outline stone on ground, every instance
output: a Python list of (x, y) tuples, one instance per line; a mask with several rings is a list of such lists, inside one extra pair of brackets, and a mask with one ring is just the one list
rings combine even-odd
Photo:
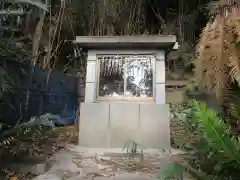
[[(131, 164), (120, 151), (114, 155), (114, 153), (107, 153), (103, 154), (100, 150), (86, 149), (77, 146), (69, 145), (65, 149), (58, 152), (52, 157), (50, 161), (52, 166), (48, 172), (39, 176), (34, 178), (33, 180), (85, 180), (91, 179), (98, 180), (108, 180), (112, 179), (121, 180), (151, 180), (156, 179), (155, 175), (155, 167), (159, 165), (159, 162), (164, 163), (169, 161), (169, 156), (162, 152), (153, 152), (147, 153), (147, 157), (144, 157), (143, 165), (139, 165), (139, 158), (135, 159), (138, 165)], [(179, 154), (180, 152), (175, 152), (172, 153)], [(136, 168), (133, 171), (132, 168)]]

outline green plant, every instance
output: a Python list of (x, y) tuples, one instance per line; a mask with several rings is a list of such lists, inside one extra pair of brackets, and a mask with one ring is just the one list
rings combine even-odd
[[(170, 104), (170, 121), (171, 143), (172, 147), (176, 148), (180, 148), (182, 147), (184, 142), (184, 138), (191, 135), (192, 134), (187, 131), (189, 131), (191, 126), (189, 121), (191, 121), (189, 117), (188, 117), (191, 112), (191, 107), (189, 104), (185, 103), (181, 104)], [(186, 128), (190, 127), (189, 128), (189, 129)]]
[(144, 154), (143, 150), (138, 143), (137, 143), (134, 141), (130, 140), (124, 143), (123, 151), (126, 150), (126, 156), (128, 157), (128, 161), (131, 162), (132, 159), (139, 155), (140, 155), (140, 163), (143, 162)]
[(191, 83), (185, 86), (185, 88), (187, 91), (188, 92), (192, 92), (196, 91), (199, 87), (199, 83), (198, 82), (194, 82), (192, 83)]
[(187, 122), (187, 127), (189, 134), (189, 138), (185, 139), (184, 146), (183, 146), (189, 153), (186, 164), (176, 162), (176, 163), (166, 165), (165, 167), (160, 170), (159, 174), (160, 174), (159, 178), (163, 178), (176, 175), (182, 172), (186, 171), (199, 180), (204, 179), (212, 179), (216, 178), (225, 179), (221, 177), (230, 177), (227, 179), (238, 179), (240, 167), (240, 143), (239, 138), (233, 135), (232, 134), (230, 125), (226, 123), (222, 118), (218, 117), (215, 111), (209, 108), (204, 104), (194, 100), (189, 103), (192, 108), (189, 114)]

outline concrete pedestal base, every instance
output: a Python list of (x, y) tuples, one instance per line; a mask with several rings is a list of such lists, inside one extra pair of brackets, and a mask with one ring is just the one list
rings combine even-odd
[(166, 104), (156, 104), (110, 103), (82, 103), (81, 107), (79, 135), (79, 145), (82, 146), (92, 148), (123, 148), (126, 141), (132, 140), (136, 142), (144, 148), (151, 149), (163, 149), (170, 150), (170, 139), (169, 106)]

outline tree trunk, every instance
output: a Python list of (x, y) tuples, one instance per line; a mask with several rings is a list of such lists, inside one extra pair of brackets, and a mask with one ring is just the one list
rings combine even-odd
[(40, 18), (36, 27), (35, 33), (33, 37), (33, 43), (32, 54), (31, 67), (30, 72), (30, 76), (28, 84), (28, 88), (26, 93), (26, 97), (25, 112), (26, 113), (28, 109), (29, 100), (29, 96), (30, 94), (29, 90), (31, 86), (34, 72), (35, 66), (37, 62), (39, 53), (39, 48), (40, 42), (42, 35), (42, 31), (44, 20), (46, 15), (46, 11), (44, 10), (40, 10), (43, 12), (40, 14)]

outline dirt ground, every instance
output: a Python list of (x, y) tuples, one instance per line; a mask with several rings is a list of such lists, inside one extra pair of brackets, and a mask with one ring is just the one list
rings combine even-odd
[(130, 159), (122, 152), (122, 149), (114, 149), (109, 152), (109, 149), (85, 148), (74, 145), (68, 145), (66, 148), (58, 152), (52, 157), (53, 161), (53, 165), (51, 169), (47, 172), (33, 179), (34, 180), (45, 180), (49, 179), (54, 180), (81, 180), (85, 179), (104, 180), (109, 180), (113, 178), (121, 180), (139, 179), (144, 180), (152, 180), (156, 179), (156, 175), (157, 169), (166, 163), (184, 160), (183, 156), (180, 151), (172, 150), (173, 156), (165, 152), (157, 150), (151, 151), (145, 150), (145, 154), (141, 160), (140, 157), (137, 157)]
[[(147, 177), (144, 179), (151, 179), (154, 174), (159, 163), (165, 161), (167, 157), (163, 158), (163, 154), (156, 154), (152, 156), (145, 159), (141, 164), (134, 162), (129, 163), (129, 161), (124, 157), (104, 157), (98, 154), (92, 155), (88, 153), (81, 151), (77, 145), (78, 140), (75, 126), (67, 126), (63, 127), (58, 127), (54, 132), (49, 134), (35, 149), (35, 154), (37, 158), (42, 157), (46, 159), (52, 158), (59, 162), (54, 164), (50, 172), (55, 172), (55, 174), (49, 172), (33, 180), (44, 180), (50, 176), (52, 180), (79, 180), (83, 179), (87, 176), (96, 176), (95, 180), (103, 178), (112, 177), (116, 172), (120, 175), (119, 177), (123, 176), (125, 180), (127, 175), (129, 179), (140, 177), (135, 175), (140, 173), (141, 177)], [(37, 177), (33, 175), (29, 174), (25, 174), (17, 172), (12, 171), (8, 169), (2, 169), (0, 175), (1, 175), (0, 179), (7, 180), (29, 180)], [(174, 161), (180, 156), (173, 156), (167, 161)], [(60, 166), (57, 164), (62, 164)]]
[[(33, 147), (33, 154), (36, 159), (40, 159), (44, 161), (49, 158), (54, 154), (65, 147), (66, 144), (76, 144), (77, 142), (77, 137), (76, 130), (75, 126), (71, 126), (57, 127), (55, 131), (48, 133), (40, 142), (37, 146)], [(6, 168), (0, 170), (0, 179), (7, 180), (27, 180), (31, 179), (35, 176), (31, 174), (25, 174), (20, 172), (16, 172)], [(19, 159), (19, 157), (12, 156), (12, 154), (8, 155), (10, 154), (3, 153), (0, 157), (2, 163), (4, 159), (5, 159), (11, 156), (11, 161), (16, 161), (14, 160)], [(20, 157), (23, 158), (25, 157)]]

